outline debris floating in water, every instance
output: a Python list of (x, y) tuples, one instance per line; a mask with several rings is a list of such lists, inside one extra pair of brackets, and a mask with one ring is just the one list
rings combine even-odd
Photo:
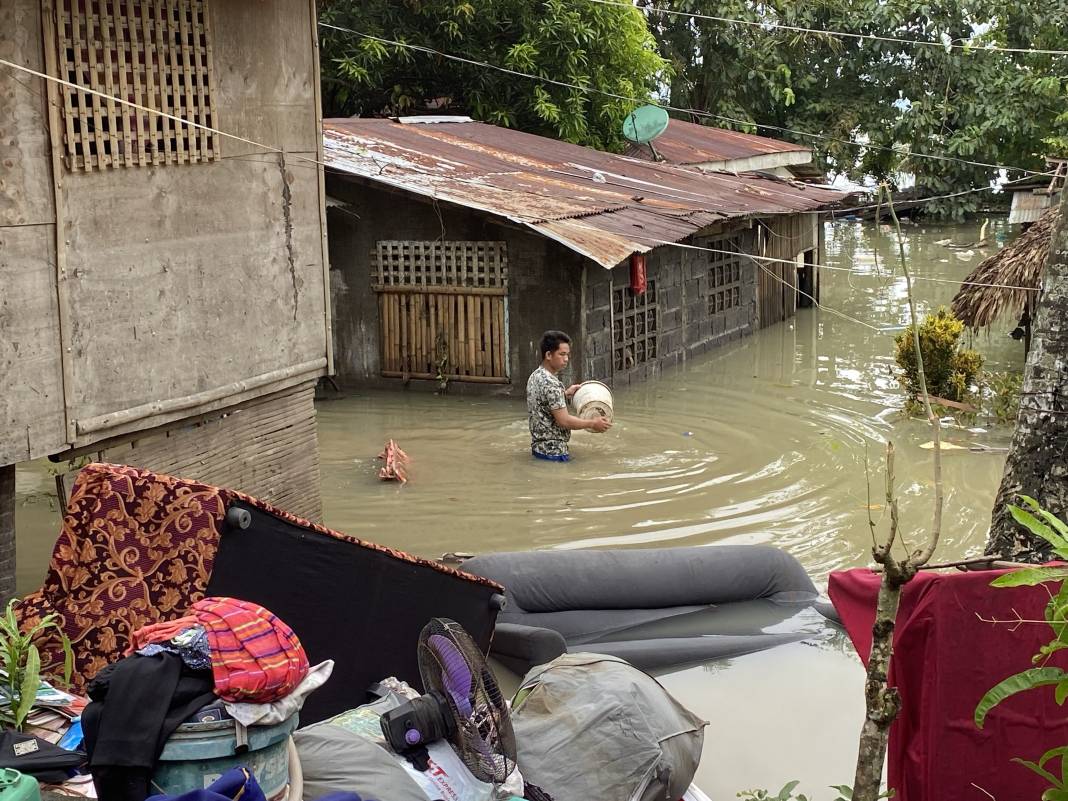
[(407, 482), (406, 469), (409, 462), (409, 457), (391, 438), (385, 445), (382, 452), (376, 457), (385, 461), (385, 465), (380, 470), (378, 475), (381, 480), (396, 480), (403, 484)]

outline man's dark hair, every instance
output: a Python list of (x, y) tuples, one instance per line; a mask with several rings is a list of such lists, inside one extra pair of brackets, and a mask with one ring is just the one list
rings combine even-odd
[(561, 331), (555, 330), (549, 330), (543, 334), (540, 344), (539, 355), (544, 359), (546, 353), (555, 353), (559, 348), (561, 344), (571, 344), (571, 339), (569, 335)]

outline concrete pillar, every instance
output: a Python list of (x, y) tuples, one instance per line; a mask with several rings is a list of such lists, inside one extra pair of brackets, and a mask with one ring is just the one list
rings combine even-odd
[(15, 465), (0, 466), (0, 603), (6, 606), (7, 601), (15, 595), (16, 579), (15, 575), (16, 557), (15, 532)]

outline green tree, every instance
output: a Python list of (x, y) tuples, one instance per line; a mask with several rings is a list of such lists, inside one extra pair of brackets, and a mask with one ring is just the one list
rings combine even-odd
[[(870, 175), (893, 182), (900, 172), (913, 173), (921, 190), (930, 196), (984, 186), (999, 173), (993, 168), (922, 157), (914, 154), (943, 155), (962, 160), (1042, 169), (1041, 155), (1068, 151), (1068, 56), (978, 51), (988, 45), (1027, 49), (1068, 50), (1068, 0), (1023, 0), (1009, 4), (987, 0), (965, 3), (960, 0), (769, 0), (756, 4), (743, 0), (650, 0), (647, 14), (663, 55), (673, 65), (670, 104), (759, 124), (821, 134), (836, 142), (752, 127), (756, 132), (812, 145), (822, 164), (855, 178)], [(765, 25), (744, 25), (665, 14), (656, 9), (849, 33), (969, 45), (967, 49), (927, 46), (790, 31)], [(974, 195), (932, 203), (926, 208), (935, 216), (958, 217), (981, 201)], [(865, 138), (872, 147), (860, 148), (843, 143)]]
[[(620, 126), (636, 103), (588, 91), (593, 89), (627, 98), (649, 98), (666, 69), (639, 9), (557, 0), (361, 0), (331, 0), (321, 9), (324, 112), (328, 116), (463, 113), (479, 120), (607, 150), (620, 150), (624, 145)], [(460, 62), (327, 27), (331, 25), (579, 86), (573, 89)]]

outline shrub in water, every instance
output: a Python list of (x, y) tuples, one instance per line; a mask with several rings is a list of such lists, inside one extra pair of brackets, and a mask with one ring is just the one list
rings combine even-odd
[[(940, 307), (936, 312), (927, 316), (919, 325), (919, 337), (928, 393), (937, 398), (960, 402), (967, 398), (982, 366), (982, 358), (978, 352), (960, 347), (960, 340), (965, 326), (947, 307)], [(900, 378), (912, 405), (919, 401), (921, 392), (912, 326), (910, 325), (895, 338), (896, 348), (895, 359), (902, 372)]]

